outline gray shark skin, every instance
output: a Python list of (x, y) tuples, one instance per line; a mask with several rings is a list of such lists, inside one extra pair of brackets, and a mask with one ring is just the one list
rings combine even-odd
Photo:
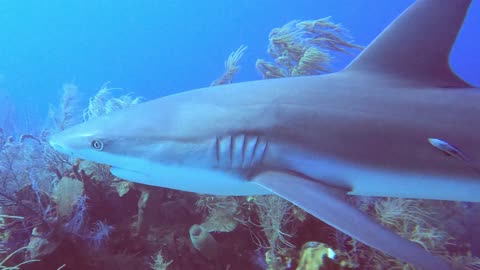
[[(53, 136), (49, 142), (57, 151), (112, 166), (111, 172), (120, 178), (145, 184), (201, 193), (227, 195), (277, 194), (294, 203), (330, 225), (368, 245), (423, 269), (451, 269), (446, 262), (383, 227), (345, 201), (346, 194), (480, 202), (480, 92), (456, 76), (449, 67), (448, 57), (471, 1), (467, 0), (418, 0), (388, 27), (343, 71), (326, 75), (254, 81), (198, 89), (160, 98), (77, 125)], [(447, 146), (446, 151), (430, 142), (440, 142)]]

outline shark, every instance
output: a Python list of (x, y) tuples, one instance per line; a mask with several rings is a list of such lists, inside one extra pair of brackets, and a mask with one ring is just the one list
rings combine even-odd
[(480, 91), (455, 74), (449, 66), (449, 56), (472, 0), (417, 0), (380, 33), (348, 66), (338, 72), (322, 75), (241, 82), (181, 92), (142, 103), (71, 127), (52, 136), (49, 142), (54, 149), (75, 157), (109, 165), (113, 175), (134, 182), (192, 192), (219, 195), (248, 195), (275, 194), (288, 200), (324, 222), (367, 245), (422, 269), (452, 269), (448, 262), (386, 228), (348, 202), (348, 196), (354, 195), (480, 202)]

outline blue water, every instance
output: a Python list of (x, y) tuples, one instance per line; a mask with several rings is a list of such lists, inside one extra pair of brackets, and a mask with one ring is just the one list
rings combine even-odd
[[(262, 78), (254, 67), (256, 58), (267, 58), (268, 31), (294, 19), (314, 19), (329, 16), (349, 30), (357, 44), (366, 45), (386, 26), (413, 1), (397, 0), (393, 1), (369, 0), (360, 1), (348, 0), (307, 0), (285, 1), (265, 0), (261, 1), (241, 0), (179, 1), (169, 0), (121, 1), (105, 0), (87, 1), (83, 0), (15, 1), (2, 0), (0, 7), (0, 122), (12, 117), (6, 115), (7, 108), (14, 107), (15, 122), (19, 129), (32, 129), (43, 124), (49, 103), (58, 104), (63, 82), (72, 82), (76, 83), (84, 95), (85, 100), (96, 91), (104, 82), (111, 81), (111, 86), (124, 88), (126, 93), (132, 91), (149, 99), (172, 93), (206, 86), (223, 72), (223, 60), (243, 43), (249, 47), (241, 62), (242, 70), (236, 78), (237, 82)], [(480, 85), (480, 53), (478, 49), (480, 17), (480, 1), (474, 1), (452, 55), (452, 65), (461, 76), (473, 84)], [(340, 69), (350, 61), (353, 56), (339, 56), (334, 63), (334, 69)]]

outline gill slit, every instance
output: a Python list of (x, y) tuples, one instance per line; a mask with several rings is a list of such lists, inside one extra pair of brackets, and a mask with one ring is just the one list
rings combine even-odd
[(216, 156), (217, 166), (220, 165), (220, 141), (219, 137), (216, 137), (215, 144), (215, 152)]
[(230, 160), (230, 166), (228, 167), (232, 168), (234, 163), (233, 161), (234, 155), (234, 151), (235, 151), (234, 147), (235, 141), (234, 136), (230, 136), (229, 154)]

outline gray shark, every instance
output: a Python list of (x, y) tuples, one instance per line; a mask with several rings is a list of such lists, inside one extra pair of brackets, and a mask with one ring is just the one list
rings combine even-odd
[(449, 65), (449, 55), (470, 4), (471, 0), (417, 0), (374, 40), (353, 62), (340, 72), (325, 75), (253, 81), (198, 89), (156, 99), (74, 126), (52, 137), (50, 143), (58, 151), (84, 159), (110, 165), (112, 173), (121, 178), (150, 185), (208, 194), (231, 195), (276, 194), (292, 202), (328, 224), (370, 246), (423, 269), (451, 269), (445, 261), (385, 228), (347, 202), (346, 195), (382, 196), (480, 202), (480, 92), (453, 73)]

